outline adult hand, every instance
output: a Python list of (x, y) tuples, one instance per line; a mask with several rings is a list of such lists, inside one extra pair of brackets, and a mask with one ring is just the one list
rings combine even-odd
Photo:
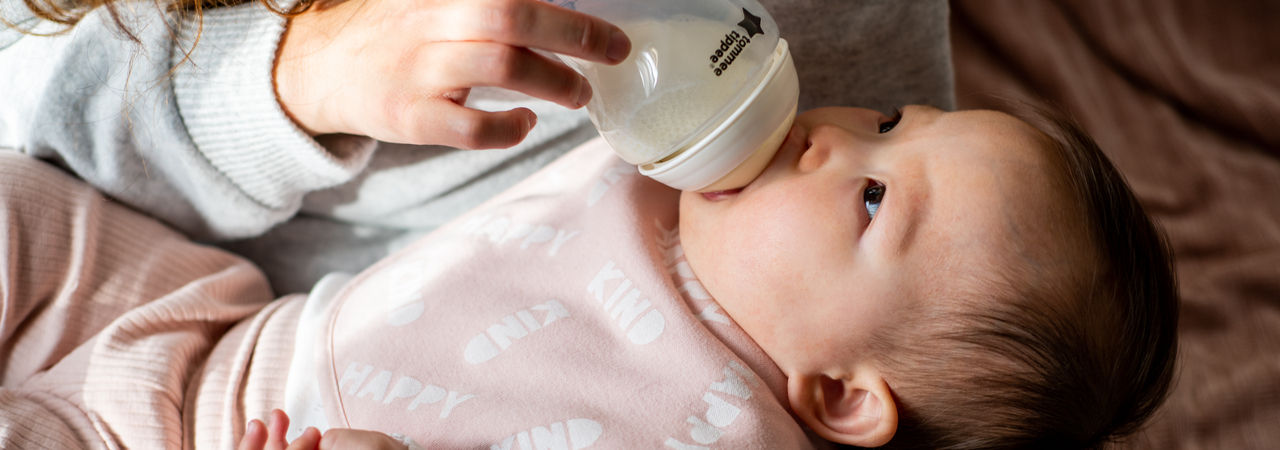
[(522, 141), (537, 119), (527, 107), (488, 113), (463, 106), (472, 87), (489, 86), (518, 91), (571, 108), (583, 107), (593, 92), (585, 79), (561, 62), (533, 51), (538, 49), (604, 63), (619, 63), (630, 52), (630, 42), (619, 28), (603, 20), (537, 0), (348, 0), (337, 2), (321, 0), (312, 9), (291, 19), (280, 45), (274, 74), (277, 94), (284, 109), (303, 129), (313, 134), (340, 133), (363, 135), (389, 142), (444, 145), (463, 148), (504, 148)]

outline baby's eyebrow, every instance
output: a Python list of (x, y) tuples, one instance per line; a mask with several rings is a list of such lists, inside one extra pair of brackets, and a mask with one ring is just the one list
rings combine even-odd
[[(930, 178), (927, 165), (923, 170), (925, 176), (921, 177), (924, 181), (923, 185), (919, 187), (921, 194), (917, 201), (906, 202), (900, 201), (891, 203), (889, 215), (896, 214), (895, 226), (886, 231), (890, 243), (898, 255), (906, 254), (914, 242), (921, 224), (927, 219), (932, 202), (932, 176)], [(892, 196), (892, 186), (887, 191)]]

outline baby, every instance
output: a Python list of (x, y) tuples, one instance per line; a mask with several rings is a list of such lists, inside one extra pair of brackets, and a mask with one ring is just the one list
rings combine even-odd
[(804, 114), (770, 168), (740, 193), (707, 195), (685, 193), (681, 203), (681, 235), (693, 270), (722, 307), (754, 339), (787, 376), (788, 402), (796, 417), (824, 438), (851, 445), (938, 448), (1087, 448), (1135, 429), (1159, 405), (1169, 386), (1176, 346), (1177, 302), (1169, 250), (1120, 177), (1089, 138), (1062, 120), (1048, 123), (1044, 133), (1008, 115), (989, 111), (946, 112), (911, 106), (890, 120), (865, 109), (821, 109)]
[[(909, 107), (893, 118), (864, 109), (828, 108), (802, 113), (767, 170), (742, 190), (679, 194), (634, 173), (598, 140), (574, 151), (525, 182), (355, 277), (332, 276), (306, 296), (281, 299), (220, 337), (190, 382), (180, 413), (184, 440), (201, 445), (284, 446), (279, 418), (270, 427), (227, 425), (281, 406), (294, 418), (296, 442), (340, 441), (346, 446), (395, 444), (380, 433), (342, 431), (349, 428), (398, 433), (426, 447), (549, 448), (807, 448), (831, 443), (863, 447), (928, 448), (1093, 448), (1136, 429), (1159, 405), (1169, 387), (1176, 348), (1177, 303), (1170, 251), (1123, 181), (1092, 141), (1066, 122), (1050, 120), (1038, 128), (1004, 113)], [(109, 424), (120, 401), (87, 394), (80, 408)], [(332, 429), (324, 438), (302, 426)], [(83, 389), (102, 387), (89, 377)]]
[[(779, 401), (812, 433), (839, 444), (912, 448), (1094, 447), (1136, 428), (1161, 401), (1171, 380), (1177, 308), (1167, 248), (1120, 178), (1093, 144), (1073, 128), (1056, 123), (1050, 136), (1009, 115), (988, 111), (945, 112), (925, 107), (909, 107), (891, 119), (869, 110), (834, 108), (804, 113), (766, 171), (744, 189), (700, 194), (686, 191), (679, 199), (679, 245), (696, 280), (780, 372)], [(674, 448), (723, 443), (733, 424), (690, 415), (693, 440), (655, 441)], [(761, 413), (773, 437), (737, 442), (780, 448), (787, 433)], [(538, 448), (532, 431), (493, 446), (497, 448)], [(678, 281), (694, 314), (707, 311), (696, 293)], [(778, 381), (772, 370), (743, 357), (761, 379)], [(700, 426), (718, 438), (695, 441)], [(708, 383), (714, 395), (716, 384), (751, 376), (731, 376)], [(649, 446), (643, 438), (613, 442)], [(678, 396), (681, 389), (668, 385), (663, 394)], [(625, 217), (642, 224), (654, 216)], [(651, 383), (670, 383), (659, 375)], [(666, 263), (677, 261), (668, 250)]]

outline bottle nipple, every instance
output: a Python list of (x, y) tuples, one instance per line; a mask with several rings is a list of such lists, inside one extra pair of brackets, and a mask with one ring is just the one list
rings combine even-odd
[(699, 192), (709, 192), (735, 189), (743, 187), (750, 183), (763, 172), (772, 160), (788, 133), (794, 120), (796, 110), (794, 105), (788, 119), (778, 125), (771, 135), (756, 148), (749, 157), (730, 172), (720, 179), (705, 187), (697, 190)]

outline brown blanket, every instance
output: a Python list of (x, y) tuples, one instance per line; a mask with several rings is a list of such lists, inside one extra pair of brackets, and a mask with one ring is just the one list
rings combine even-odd
[(961, 108), (992, 106), (991, 93), (1011, 97), (1035, 96), (1059, 103), (1076, 116), (1112, 158), (1171, 239), (1176, 254), (1182, 299), (1180, 373), (1170, 399), (1148, 428), (1129, 442), (1128, 448), (1277, 448), (1280, 444), (1280, 3), (1273, 0), (1138, 2), (1107, 0), (953, 0), (952, 23), (958, 99)]

